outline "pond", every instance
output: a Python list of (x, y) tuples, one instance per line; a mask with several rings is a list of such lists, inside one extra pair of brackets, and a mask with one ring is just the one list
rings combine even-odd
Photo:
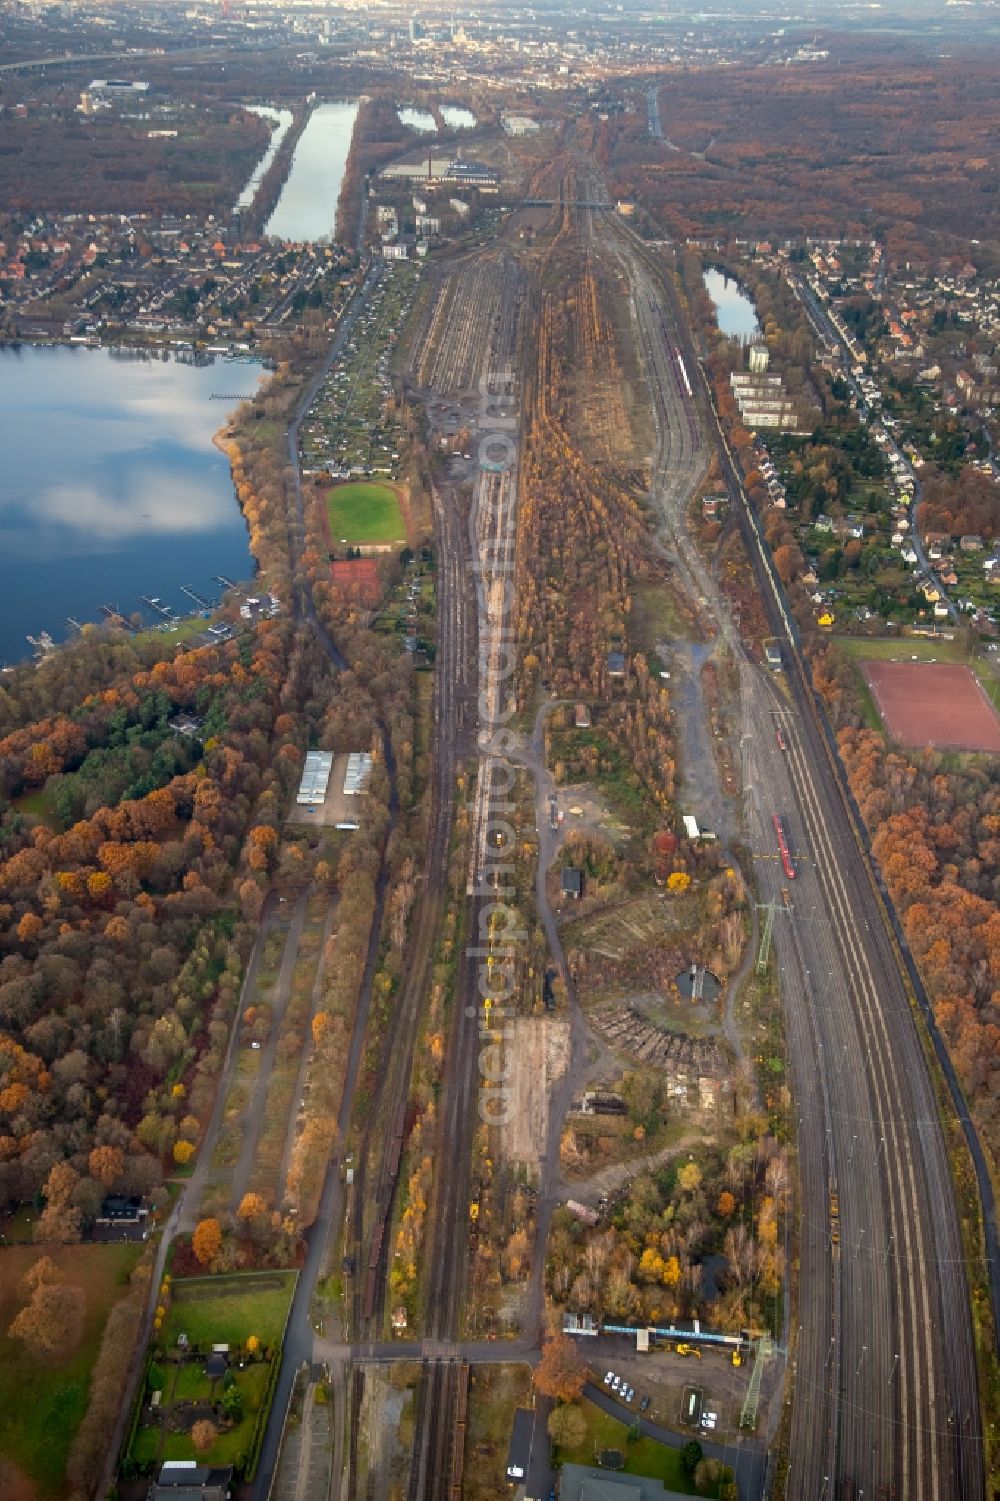
[(268, 148), (247, 183), (236, 204), (236, 209), (245, 209), (251, 205), (262, 180), (271, 165), (284, 138), (293, 121), (292, 111), (285, 109), (278, 109), (268, 106), (247, 106), (247, 112), (275, 122)]
[(703, 274), (706, 288), (715, 306), (717, 322), (721, 332), (728, 337), (735, 337), (746, 343), (760, 336), (760, 331), (753, 302), (741, 289), (738, 283), (716, 267), (708, 267)]
[(680, 993), (685, 999), (710, 1003), (717, 998), (721, 990), (721, 982), (713, 973), (701, 964), (690, 964), (677, 974), (675, 982)]
[(476, 117), (468, 108), (450, 105), (443, 105), (440, 111), (447, 126), (454, 129), (464, 129), (474, 128), (477, 123)]
[(434, 117), (429, 111), (411, 106), (405, 106), (398, 109), (397, 114), (400, 121), (403, 125), (420, 132), (428, 133), (437, 131), (437, 127)]
[(332, 237), (335, 229), (336, 212), (360, 101), (341, 100), (320, 104), (313, 111), (294, 149), (288, 176), (275, 209), (265, 227), (265, 235), (292, 242), (312, 242)]
[(177, 614), (190, 614), (198, 607), (179, 587), (185, 585), (210, 600), (222, 592), (213, 575), (244, 581), (253, 575), (247, 528), (237, 503), (227, 458), (211, 442), (240, 397), (254, 393), (262, 369), (258, 363), (217, 360), (198, 363), (67, 346), (54, 348), (28, 347), (0, 350), (0, 405), (4, 461), (0, 492), (0, 661), (11, 665), (32, 655), (26, 636), (48, 632), (56, 642), (73, 633), (66, 619), (99, 622), (103, 603), (154, 621), (139, 596), (159, 597)]

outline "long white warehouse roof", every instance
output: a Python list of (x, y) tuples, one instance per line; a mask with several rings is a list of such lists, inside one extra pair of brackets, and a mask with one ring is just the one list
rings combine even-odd
[(298, 804), (317, 804), (325, 799), (333, 764), (333, 753), (324, 751), (311, 750), (307, 752), (305, 764), (296, 799)]

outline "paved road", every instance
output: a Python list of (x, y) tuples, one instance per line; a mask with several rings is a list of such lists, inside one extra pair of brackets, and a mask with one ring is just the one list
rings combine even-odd
[(277, 1048), (305, 921), (308, 892), (306, 888), (297, 895), (293, 908), (272, 1002), (272, 1019), (268, 1039), (260, 1053), (258, 1068), (254, 1086), (243, 1117), (243, 1136), (239, 1157), (233, 1172), (230, 1210), (235, 1213), (247, 1189), (255, 1158), (257, 1146), (264, 1119), (267, 1096), (277, 1052)]

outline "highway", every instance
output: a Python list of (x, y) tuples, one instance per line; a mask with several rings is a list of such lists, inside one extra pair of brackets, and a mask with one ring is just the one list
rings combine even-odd
[[(781, 979), (797, 1123), (800, 1253), (792, 1323), (790, 1455), (786, 1494), (797, 1501), (853, 1496), (918, 1497), (933, 1501), (980, 1501), (984, 1480), (975, 1358), (957, 1210), (935, 1097), (908, 989), (814, 702), (799, 669), (774, 577), (755, 552), (755, 535), (746, 512), (742, 518), (764, 598), (789, 657), (788, 683), (780, 686), (742, 650), (714, 581), (691, 548), (680, 548), (685, 573), (736, 653), (740, 668), (747, 832), (762, 901), (775, 902), (774, 949)], [(683, 320), (647, 249), (623, 227), (603, 219), (610, 253), (628, 271), (636, 333), (644, 357), (662, 442), (654, 485), (667, 536), (681, 543), (692, 461), (688, 419), (693, 420), (705, 448), (718, 443), (737, 512), (746, 503), (717, 428)], [(773, 814), (785, 821), (795, 874), (789, 881), (778, 859)], [(678, 385), (672, 349), (681, 353), (694, 388), (690, 399)], [(780, 723), (787, 750), (780, 751), (774, 729)], [(839, 1213), (831, 1215), (831, 1187)]]

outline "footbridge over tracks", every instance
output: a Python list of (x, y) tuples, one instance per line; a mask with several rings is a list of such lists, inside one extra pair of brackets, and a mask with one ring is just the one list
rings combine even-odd
[(613, 212), (616, 206), (612, 203), (607, 201), (594, 201), (583, 199), (549, 198), (529, 198), (515, 201), (514, 207), (566, 207), (609, 212)]

